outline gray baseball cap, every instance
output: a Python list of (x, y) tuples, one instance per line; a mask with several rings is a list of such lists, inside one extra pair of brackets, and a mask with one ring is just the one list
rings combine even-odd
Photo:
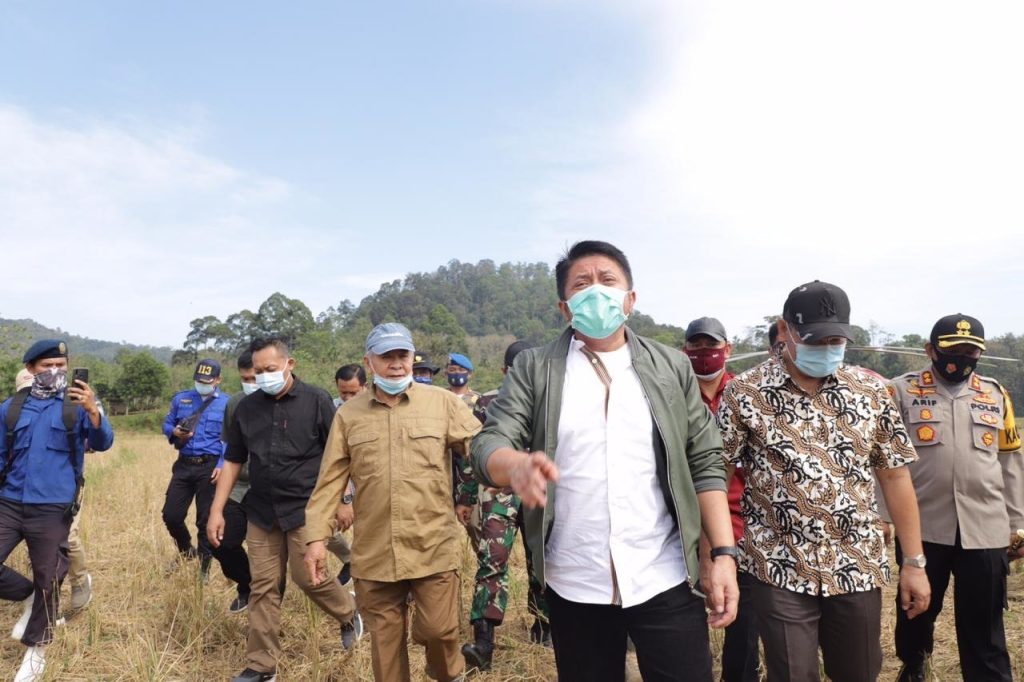
[(701, 317), (690, 322), (685, 333), (685, 340), (690, 340), (692, 336), (703, 335), (707, 335), (721, 342), (728, 341), (727, 333), (723, 325), (718, 319), (710, 317)]
[(411, 351), (415, 351), (412, 335), (408, 328), (399, 323), (382, 323), (372, 329), (366, 340), (366, 352), (378, 355), (382, 355), (393, 350), (399, 349)]

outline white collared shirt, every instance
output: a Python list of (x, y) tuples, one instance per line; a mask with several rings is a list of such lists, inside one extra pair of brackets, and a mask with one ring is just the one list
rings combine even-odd
[(683, 582), (687, 577), (680, 535), (667, 509), (665, 497), (657, 478), (652, 413), (632, 364), (628, 344), (615, 351), (598, 354), (612, 379), (605, 416), (605, 387), (581, 349), (582, 343), (574, 338), (568, 352), (558, 431), (558, 444), (554, 458), (560, 472), (555, 499), (554, 524), (545, 551), (546, 582), (563, 598), (579, 603), (637, 605)]

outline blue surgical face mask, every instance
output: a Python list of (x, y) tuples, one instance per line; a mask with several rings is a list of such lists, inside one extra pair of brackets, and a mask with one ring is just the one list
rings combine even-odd
[(248, 383), (242, 382), (241, 386), (244, 394), (249, 396), (259, 390), (260, 386), (256, 383)]
[(398, 395), (407, 389), (413, 381), (412, 375), (410, 374), (400, 379), (389, 379), (380, 375), (374, 375), (374, 382), (381, 390), (390, 395)]
[(809, 345), (796, 343), (796, 356), (793, 360), (796, 367), (805, 375), (817, 378), (824, 378), (834, 373), (842, 363), (844, 359), (846, 347), (846, 343), (835, 345)]
[(571, 326), (585, 336), (595, 339), (603, 339), (612, 335), (625, 323), (627, 316), (624, 310), (624, 302), (628, 291), (599, 284), (595, 284), (575, 294), (566, 303), (572, 315)]
[(259, 388), (269, 395), (277, 395), (283, 390), (286, 384), (285, 374), (283, 370), (275, 372), (266, 372), (256, 375), (256, 383)]
[(433, 384), (432, 377), (428, 376), (414, 376), (414, 382), (422, 384), (429, 385)]
[(195, 389), (201, 396), (207, 396), (211, 394), (216, 390), (216, 386), (213, 384), (203, 383), (198, 381), (194, 381)]

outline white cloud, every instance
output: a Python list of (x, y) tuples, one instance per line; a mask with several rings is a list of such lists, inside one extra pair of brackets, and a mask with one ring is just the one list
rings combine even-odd
[[(44, 121), (21, 108), (0, 105), (0, 222), (4, 247), (4, 296), (0, 303), (0, 316), (29, 317), (48, 325), (99, 338), (159, 344), (181, 343), (191, 319), (211, 314), (223, 317), (244, 307), (254, 308), (275, 290), (303, 299), (322, 297), (326, 306), (337, 302), (339, 290), (366, 293), (368, 287), (337, 278), (322, 265), (348, 236), (347, 231), (303, 227), (303, 199), (286, 181), (244, 171), (201, 151), (202, 130), (151, 130), (139, 127)], [(323, 284), (339, 284), (333, 291)]]
[(539, 250), (568, 235), (604, 237), (621, 245), (634, 262), (643, 310), (680, 324), (697, 315), (718, 314), (736, 334), (764, 314), (778, 312), (789, 288), (810, 278), (832, 279), (850, 292), (856, 323), (872, 319), (897, 332), (926, 331), (937, 316), (958, 310), (973, 311), (993, 332), (1022, 331), (1023, 317), (1009, 313), (1004, 303), (1024, 297), (1020, 261), (1024, 246), (1024, 209), (1018, 195), (1024, 183), (1024, 92), (1014, 86), (1024, 54), (1019, 34), (1024, 7), (1010, 2), (975, 7), (951, 3), (662, 3), (642, 6), (652, 45), (651, 76), (638, 92), (636, 105), (627, 116), (577, 136), (560, 150), (589, 160), (584, 168), (553, 168), (535, 197)]

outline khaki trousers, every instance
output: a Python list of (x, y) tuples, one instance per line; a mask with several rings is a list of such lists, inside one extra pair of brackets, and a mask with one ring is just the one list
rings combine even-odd
[(356, 591), (365, 625), (371, 633), (372, 665), (376, 682), (410, 682), (410, 666), (407, 645), (406, 616), (408, 608), (407, 597), (411, 591), (415, 601), (415, 611), (411, 628), (414, 642), (425, 646), (427, 663), (438, 681), (445, 682), (456, 679), (463, 672), (464, 662), (460, 653), (459, 628), (459, 579), (457, 571), (448, 571), (421, 578), (394, 582), (379, 582), (355, 578)]
[(69, 567), (67, 578), (72, 587), (77, 587), (85, 584), (88, 575), (85, 552), (79, 533), (79, 524), (82, 512), (80, 508), (73, 518), (68, 537)]
[(263, 673), (275, 671), (280, 653), (280, 611), (286, 568), (290, 571), (292, 580), (320, 609), (341, 623), (350, 622), (355, 612), (355, 602), (351, 594), (332, 577), (315, 586), (311, 584), (303, 561), (306, 548), (303, 527), (285, 532), (275, 525), (269, 532), (250, 522), (247, 529), (248, 554), (252, 579), (248, 611), (249, 627), (247, 646), (247, 666)]

